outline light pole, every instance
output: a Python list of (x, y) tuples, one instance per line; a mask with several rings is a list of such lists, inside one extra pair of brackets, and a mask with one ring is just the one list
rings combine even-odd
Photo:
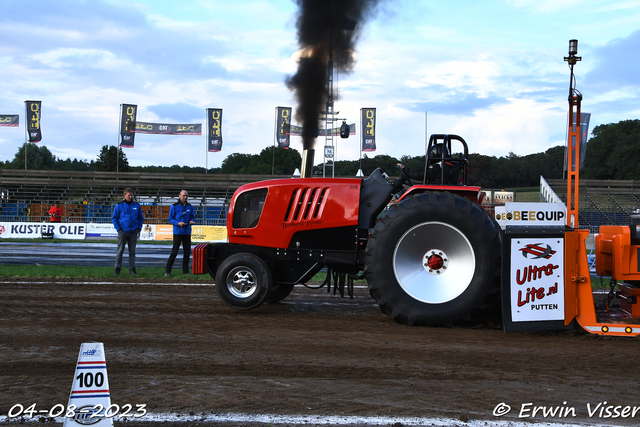
[[(428, 128), (428, 111), (425, 111), (425, 166), (423, 179), (423, 183), (426, 183), (427, 170), (428, 154), (428, 143), (429, 139)], [(430, 109), (431, 112), (434, 109)]]
[[(580, 149), (579, 147), (580, 135), (581, 107), (582, 94), (575, 89), (575, 78), (573, 70), (574, 65), (579, 61), (581, 61), (581, 57), (576, 56), (578, 51), (578, 40), (573, 39), (569, 41), (569, 56), (563, 59), (568, 62), (570, 69), (570, 81), (568, 101), (569, 107), (567, 153), (567, 226), (574, 228), (578, 228), (579, 197), (578, 199), (579, 183)], [(576, 111), (575, 123), (574, 120), (574, 106)]]

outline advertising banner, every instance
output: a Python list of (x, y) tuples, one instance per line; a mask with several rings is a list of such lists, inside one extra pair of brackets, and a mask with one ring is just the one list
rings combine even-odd
[(217, 152), (221, 151), (223, 141), (222, 138), (222, 134), (221, 130), (222, 126), (222, 109), (216, 109), (209, 108), (207, 111), (207, 130), (208, 152)]
[(169, 224), (159, 224), (155, 226), (155, 240), (164, 241), (173, 241), (173, 225)]
[(95, 238), (117, 238), (118, 233), (112, 223), (88, 223), (86, 229), (86, 239)]
[(515, 191), (494, 190), (492, 195), (493, 203), (497, 205), (503, 205), (507, 203), (512, 203), (515, 199)]
[(503, 206), (497, 206), (495, 209), (496, 220), (503, 228), (507, 226), (517, 226), (530, 227), (551, 226), (564, 227), (566, 220), (566, 206), (561, 203), (507, 203)]
[(276, 130), (276, 136), (277, 144), (278, 148), (288, 149), (290, 144), (290, 134), (292, 107), (277, 107)]
[(515, 199), (515, 191), (510, 191), (491, 189), (484, 189), (482, 190), (485, 195), (482, 201), (482, 206), (488, 206), (503, 205), (507, 203), (512, 203)]
[(82, 223), (71, 223), (67, 224), (63, 223), (44, 223), (22, 222), (4, 222), (0, 224), (0, 238), (42, 238), (42, 233), (53, 233), (53, 238), (60, 239), (74, 239), (76, 240), (85, 239), (86, 228), (86, 224)]
[(175, 124), (153, 123), (135, 121), (135, 126), (134, 133), (151, 134), (181, 135), (202, 135), (202, 124)]
[(362, 137), (362, 151), (376, 151), (375, 134), (376, 112), (376, 108), (361, 108), (361, 120), (363, 128)]
[[(0, 240), (12, 238), (41, 239), (43, 233), (53, 233), (53, 238), (58, 239), (78, 240), (91, 239), (117, 239), (118, 234), (112, 223), (45, 223), (23, 222), (0, 222)], [(192, 226), (192, 242), (200, 243), (205, 242), (220, 242), (227, 241), (227, 229), (223, 226)], [(139, 236), (139, 241), (173, 241), (173, 224), (144, 224)]]
[(25, 101), (26, 109), (26, 129), (29, 142), (36, 143), (42, 140), (41, 126), (41, 101)]
[(559, 320), (564, 320), (564, 240), (560, 238), (523, 238), (519, 237), (511, 240), (511, 267), (510, 271), (511, 295), (511, 317), (513, 322)]
[[(328, 133), (327, 130), (322, 128), (318, 129), (318, 135), (319, 137), (323, 136), (327, 136), (333, 134), (333, 136), (340, 136), (340, 127), (330, 129)], [(295, 125), (290, 125), (288, 135), (301, 136), (303, 131), (303, 127)], [(349, 125), (350, 127), (350, 135), (355, 135), (356, 131), (356, 125), (357, 124), (353, 123)]]
[(137, 114), (137, 105), (125, 104), (121, 104), (120, 125), (120, 147), (132, 148), (134, 147), (135, 133), (135, 126)]
[[(223, 241), (227, 241), (227, 229), (223, 226), (192, 226), (191, 241), (197, 243), (206, 242)], [(160, 241), (169, 241), (173, 240), (173, 225), (165, 224), (153, 225), (155, 224), (145, 224), (140, 234), (140, 241), (151, 241), (155, 240)]]
[(192, 226), (192, 242), (200, 243), (202, 242), (206, 242), (227, 241), (227, 228), (223, 226)]
[(14, 127), (18, 127), (19, 125), (19, 115), (6, 115), (0, 114), (0, 126)]
[(139, 235), (139, 239), (145, 241), (150, 241), (155, 240), (155, 231), (156, 225), (150, 224), (144, 224), (142, 229)]
[(301, 126), (290, 124), (288, 127), (289, 130), (287, 134), (290, 135), (296, 136), (300, 136), (302, 135), (303, 127)]

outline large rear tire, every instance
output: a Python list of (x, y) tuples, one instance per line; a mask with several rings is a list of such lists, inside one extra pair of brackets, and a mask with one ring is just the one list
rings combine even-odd
[(264, 261), (254, 254), (246, 253), (237, 253), (224, 260), (217, 271), (215, 279), (217, 293), (224, 303), (237, 310), (249, 310), (257, 307), (263, 303), (272, 285), (272, 278), (270, 270)]
[(501, 238), (499, 226), (487, 212), (467, 199), (450, 193), (430, 192), (408, 198), (395, 205), (376, 224), (370, 236), (365, 253), (365, 274), (370, 292), (384, 313), (389, 315), (397, 322), (413, 325), (448, 326), (459, 320), (470, 320), (472, 315), (496, 303), (500, 287)]

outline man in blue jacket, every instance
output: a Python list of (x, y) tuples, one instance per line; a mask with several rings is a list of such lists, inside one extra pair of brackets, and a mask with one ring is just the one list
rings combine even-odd
[(112, 222), (118, 233), (118, 239), (114, 273), (117, 277), (120, 273), (125, 244), (128, 246), (129, 256), (129, 270), (131, 275), (137, 275), (135, 264), (135, 250), (137, 241), (137, 237), (143, 225), (144, 219), (141, 207), (137, 202), (133, 201), (133, 190), (130, 188), (124, 188), (124, 200), (115, 206), (112, 217)]
[(182, 190), (179, 195), (179, 201), (171, 206), (168, 220), (173, 226), (173, 244), (172, 251), (167, 263), (165, 276), (168, 277), (171, 275), (172, 267), (179, 250), (180, 244), (183, 246), (183, 259), (182, 268), (183, 274), (189, 274), (189, 261), (191, 253), (191, 227), (195, 222), (195, 213), (193, 207), (187, 202), (188, 194), (187, 190)]

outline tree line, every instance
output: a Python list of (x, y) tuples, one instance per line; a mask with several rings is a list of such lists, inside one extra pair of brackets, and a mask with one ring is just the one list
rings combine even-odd
[[(168, 173), (200, 173), (280, 175), (291, 175), (296, 168), (300, 168), (302, 160), (300, 153), (294, 149), (283, 150), (266, 147), (258, 154), (232, 153), (225, 158), (219, 168), (194, 167), (174, 165), (169, 167), (161, 166), (130, 166), (122, 149), (104, 145), (95, 160), (61, 159), (52, 154), (45, 145), (27, 144), (28, 169), (75, 171), (110, 171)], [(474, 153), (469, 155), (470, 172), (467, 184), (490, 188), (538, 187), (540, 174), (548, 179), (562, 179), (566, 155), (564, 146), (555, 146), (541, 153), (519, 156), (513, 153), (500, 157), (490, 156)], [(627, 180), (640, 179), (640, 120), (628, 120), (595, 127), (587, 146), (584, 169), (580, 177), (587, 179), (614, 179)], [(312, 174), (322, 176), (324, 169), (327, 176), (354, 177), (359, 169), (366, 177), (378, 167), (391, 176), (397, 176), (397, 162), (412, 168), (424, 168), (425, 156), (403, 156), (399, 158), (383, 155), (368, 157), (366, 153), (361, 160), (343, 160), (331, 164), (314, 166)], [(25, 145), (18, 149), (13, 160), (0, 163), (0, 168), (24, 169)]]

